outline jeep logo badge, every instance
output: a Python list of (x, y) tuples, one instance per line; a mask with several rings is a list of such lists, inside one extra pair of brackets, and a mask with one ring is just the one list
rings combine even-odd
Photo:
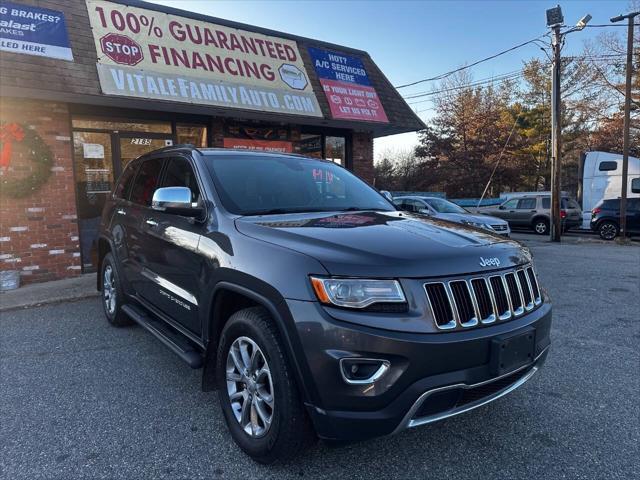
[(500, 265), (500, 260), (496, 257), (488, 258), (480, 257), (480, 263), (479, 261), (480, 266), (484, 267), (491, 266), (499, 267)]

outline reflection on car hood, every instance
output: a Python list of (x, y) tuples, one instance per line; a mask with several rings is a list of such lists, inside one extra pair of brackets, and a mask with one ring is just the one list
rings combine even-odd
[(500, 268), (530, 262), (528, 254), (516, 243), (493, 234), (446, 221), (398, 212), (384, 212), (364, 211), (344, 213), (314, 213), (243, 217), (236, 219), (236, 227), (242, 234), (306, 254), (318, 260), (332, 275), (386, 277), (420, 277), (450, 275), (482, 271), (479, 258), (499, 258)]
[(487, 224), (498, 224), (502, 225), (507, 223), (505, 220), (498, 218), (486, 215), (476, 215), (469, 213), (437, 213), (436, 218), (460, 223), (464, 221), (480, 223)]

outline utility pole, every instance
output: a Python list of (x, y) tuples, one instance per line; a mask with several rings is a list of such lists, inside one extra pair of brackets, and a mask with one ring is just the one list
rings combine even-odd
[(565, 35), (572, 32), (582, 30), (591, 19), (591, 15), (586, 15), (580, 19), (576, 26), (563, 32), (561, 30), (564, 25), (564, 19), (561, 8), (559, 5), (546, 11), (547, 26), (552, 29), (552, 67), (551, 132), (552, 147), (551, 152), (551, 210), (550, 241), (560, 243), (562, 226), (561, 209), (561, 91), (561, 50)]
[(623, 152), (622, 187), (620, 205), (620, 238), (622, 242), (626, 242), (626, 223), (628, 175), (628, 164), (630, 136), (630, 117), (631, 95), (631, 85), (633, 69), (633, 48), (634, 18), (640, 15), (640, 11), (636, 11), (625, 15), (621, 15), (611, 18), (610, 21), (616, 23), (628, 18), (627, 52), (626, 63), (626, 79), (625, 92), (624, 115)]
[(551, 110), (551, 121), (552, 125), (551, 132), (552, 145), (551, 158), (551, 211), (550, 240), (554, 242), (561, 242), (561, 96), (560, 92), (561, 70), (561, 58), (560, 54), (562, 37), (560, 30), (560, 25), (556, 24), (552, 28), (553, 35), (552, 40), (553, 57), (552, 66), (552, 87)]

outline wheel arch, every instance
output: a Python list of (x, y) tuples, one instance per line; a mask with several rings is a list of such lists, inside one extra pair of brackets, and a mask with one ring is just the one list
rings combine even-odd
[[(296, 381), (300, 394), (305, 402), (309, 401), (312, 397), (311, 391), (312, 387), (305, 382), (303, 371), (309, 372), (301, 345), (297, 339), (294, 323), (285, 301), (278, 293), (266, 291), (260, 291), (232, 281), (223, 280), (216, 284), (211, 295), (211, 302), (208, 309), (208, 322), (205, 326), (207, 338), (204, 356), (204, 365), (202, 377), (202, 391), (210, 391), (216, 389), (215, 378), (216, 356), (220, 335), (224, 326), (232, 314), (242, 309), (254, 306), (262, 307), (267, 310), (273, 320), (283, 345), (287, 359), (292, 367), (296, 377)], [(269, 290), (275, 290), (271, 285), (264, 285)], [(236, 301), (230, 308), (229, 301)]]
[(97, 290), (101, 292), (101, 275), (102, 265), (103, 259), (106, 254), (110, 252), (115, 256), (115, 251), (112, 244), (111, 240), (102, 234), (98, 239), (98, 261), (97, 265), (96, 286)]
[(546, 216), (548, 215), (540, 214), (538, 214), (534, 216), (531, 221), (531, 226), (533, 227), (537, 221), (542, 220), (550, 224), (550, 217)]

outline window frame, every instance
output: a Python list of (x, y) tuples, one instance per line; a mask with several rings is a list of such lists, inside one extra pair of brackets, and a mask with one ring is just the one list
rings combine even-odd
[(132, 199), (133, 189), (138, 178), (144, 162), (157, 161), (161, 162), (160, 169), (158, 175), (158, 179), (154, 188), (154, 193), (157, 189), (160, 182), (163, 177), (164, 171), (166, 164), (166, 157), (153, 156), (149, 158), (142, 158), (138, 160), (139, 166), (138, 166), (134, 181), (128, 195), (128, 200), (131, 204), (141, 208), (151, 209), (151, 205), (145, 205), (137, 202)]

